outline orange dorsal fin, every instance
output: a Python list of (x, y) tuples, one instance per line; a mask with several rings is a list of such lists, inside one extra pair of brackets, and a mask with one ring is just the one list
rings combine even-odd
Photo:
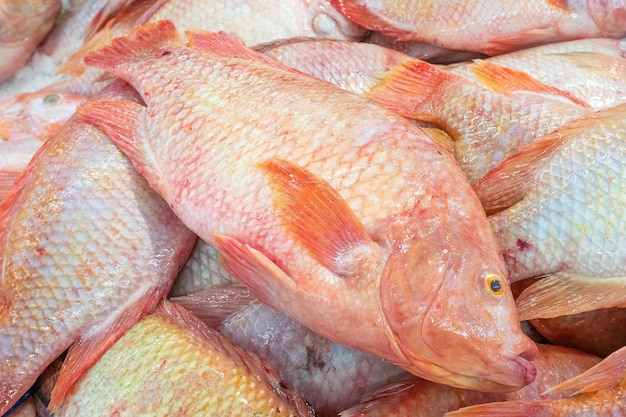
[(480, 179), (473, 187), (481, 202), (487, 214), (492, 214), (510, 207), (523, 199), (532, 183), (534, 175), (544, 162), (562, 146), (566, 139), (557, 135), (551, 135), (545, 139), (532, 142), (516, 154), (507, 159)]
[(188, 46), (199, 51), (215, 56), (224, 57), (233, 57), (251, 60), (263, 63), (267, 65), (287, 71), (302, 74), (301, 72), (293, 68), (287, 66), (274, 58), (247, 47), (245, 44), (237, 35), (224, 32), (187, 31), (186, 35), (188, 39)]
[(623, 290), (625, 276), (609, 277), (592, 277), (570, 272), (561, 271), (552, 275), (542, 278), (522, 291), (516, 301), (519, 316), (521, 321), (540, 318), (550, 318), (581, 313), (599, 309), (617, 307), (626, 308), (626, 292)]
[(108, 0), (100, 10), (96, 14), (90, 23), (86, 30), (84, 39), (88, 40), (97, 32), (109, 21), (121, 11), (135, 0)]
[(626, 378), (626, 347), (623, 347), (608, 356), (599, 363), (581, 374), (547, 390), (544, 394), (558, 392), (573, 391), (573, 395), (583, 393), (588, 393), (613, 388)]
[(569, 92), (545, 84), (524, 72), (497, 65), (484, 60), (476, 60), (467, 67), (474, 73), (480, 82), (488, 88), (501, 94), (507, 95), (515, 91), (526, 91), (547, 94), (567, 99), (573, 103), (585, 107), (589, 107), (586, 103)]
[(87, 65), (93, 66), (118, 75), (116, 71), (119, 65), (139, 59), (144, 59), (148, 56), (159, 57), (165, 55), (173, 48), (182, 46), (182, 42), (176, 28), (172, 22), (168, 20), (165, 20), (154, 23), (148, 23), (137, 28), (128, 36), (120, 37), (113, 40), (110, 45), (90, 53), (85, 56), (84, 60)]
[[(272, 160), (260, 164), (260, 168), (268, 174), (270, 186), (273, 192), (274, 205), (283, 224), (291, 235), (319, 262), (328, 269), (339, 275), (354, 275), (361, 258), (375, 256), (376, 244), (372, 241), (364, 227), (343, 198), (326, 182), (305, 169), (283, 160)], [(359, 253), (362, 248), (364, 253)]]
[(220, 252), (220, 257), (224, 266), (233, 277), (249, 288), (260, 301), (279, 310), (281, 305), (289, 299), (291, 294), (297, 289), (295, 282), (277, 265), (264, 254), (248, 245), (228, 236), (214, 235), (215, 245)]
[(51, 395), (49, 409), (53, 412), (64, 400), (67, 394), (73, 385), (121, 336), (144, 316), (150, 312), (166, 295), (170, 285), (160, 285), (150, 289), (133, 301), (129, 300), (129, 306), (113, 320), (97, 329), (93, 334), (84, 335), (69, 349), (58, 378)]
[(142, 105), (132, 100), (120, 99), (103, 99), (90, 102), (78, 107), (77, 113), (82, 120), (101, 129), (115, 142), (130, 159), (138, 172), (144, 176), (150, 185), (158, 191), (159, 177), (150, 161), (145, 155), (138, 124), (139, 117), (146, 108)]
[(217, 287), (182, 296), (170, 298), (170, 301), (179, 304), (194, 314), (210, 327), (216, 328), (221, 325), (226, 318), (240, 311), (245, 307), (258, 301), (245, 286), (237, 284), (233, 284), (220, 287)]
[(446, 413), (443, 417), (500, 417), (504, 416), (511, 417), (552, 417), (554, 409), (551, 406), (551, 402), (533, 401), (530, 400), (526, 401), (520, 400), (516, 401), (496, 402), (477, 405), (462, 408), (459, 410)]
[(381, 76), (379, 82), (364, 93), (365, 97), (375, 103), (406, 117), (438, 123), (438, 119), (433, 114), (433, 109), (441, 104), (441, 95), (448, 89), (469, 82), (458, 75), (450, 73), (436, 66), (421, 60), (411, 60), (400, 63)]

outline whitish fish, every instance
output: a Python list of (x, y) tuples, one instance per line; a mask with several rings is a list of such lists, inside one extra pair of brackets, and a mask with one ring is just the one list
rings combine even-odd
[[(71, 385), (111, 344), (166, 295), (179, 269), (192, 249), (195, 236), (179, 221), (166, 204), (136, 172), (130, 162), (101, 130), (73, 117), (54, 138), (46, 142), (0, 205), (0, 336), (0, 416), (23, 395), (47, 366), (72, 345), (54, 393), (51, 408), (57, 406)], [(102, 96), (134, 98), (131, 88), (116, 86)]]

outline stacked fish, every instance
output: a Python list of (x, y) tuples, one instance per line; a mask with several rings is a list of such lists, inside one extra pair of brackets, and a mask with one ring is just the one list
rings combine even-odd
[(356, 0), (259, 1), (103, 0), (0, 0), (0, 311), (0, 415), (109, 416), (237, 415), (262, 416), (465, 416), (626, 415), (626, 43), (626, 2), (480, 1), (379, 2)]

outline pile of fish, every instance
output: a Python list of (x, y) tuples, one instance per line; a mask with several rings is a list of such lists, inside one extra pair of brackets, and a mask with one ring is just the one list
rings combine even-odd
[(626, 1), (471, 1), (387, 2), (340, 0), (261, 2), (254, 0), (0, 0), (0, 329), (0, 416), (392, 416), (626, 416)]

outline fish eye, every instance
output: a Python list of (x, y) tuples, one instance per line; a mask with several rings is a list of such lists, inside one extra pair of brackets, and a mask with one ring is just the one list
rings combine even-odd
[(494, 295), (499, 296), (503, 294), (505, 290), (505, 286), (502, 278), (495, 274), (488, 274), (485, 280), (486, 287), (489, 292)]
[(48, 95), (43, 99), (43, 103), (48, 105), (53, 104), (59, 101), (60, 98), (59, 95), (55, 94), (50, 94), (52, 95)]

